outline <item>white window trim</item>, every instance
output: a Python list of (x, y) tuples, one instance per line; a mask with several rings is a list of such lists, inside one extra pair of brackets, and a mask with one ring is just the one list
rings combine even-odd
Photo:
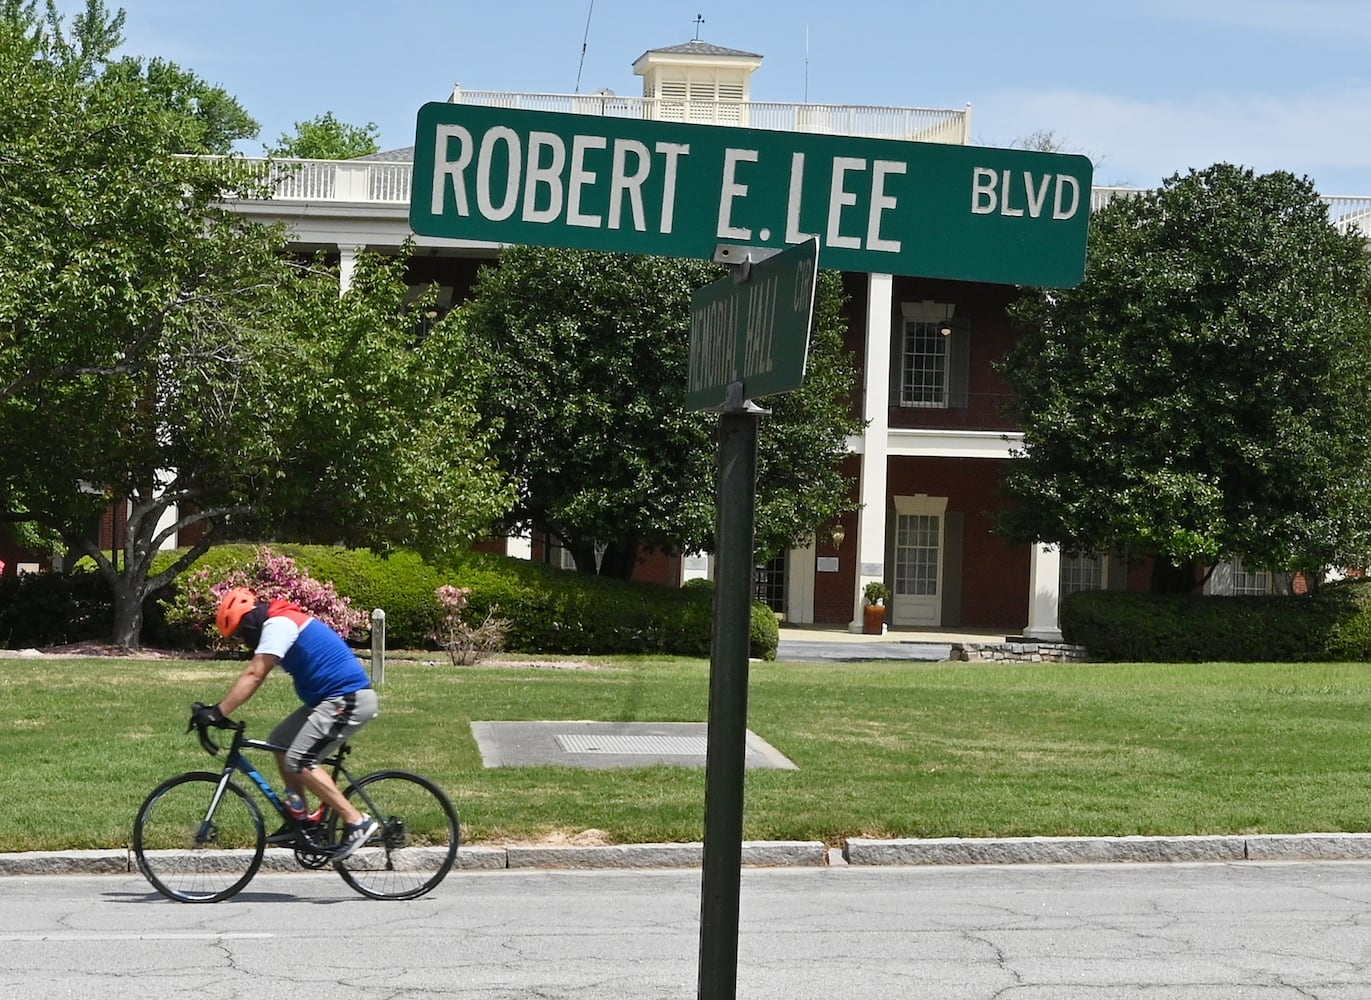
[(948, 337), (939, 338), (942, 355), (942, 384), (939, 390), (939, 399), (935, 401), (915, 401), (905, 399), (904, 360), (907, 353), (908, 327), (910, 323), (941, 323), (950, 321), (955, 311), (955, 304), (937, 302), (933, 300), (922, 300), (917, 302), (902, 302), (899, 349), (896, 362), (898, 366), (898, 405), (907, 408), (934, 409), (948, 409), (951, 395), (951, 357)]

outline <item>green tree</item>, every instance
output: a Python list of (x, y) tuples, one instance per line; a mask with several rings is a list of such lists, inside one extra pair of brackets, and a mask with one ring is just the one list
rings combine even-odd
[(236, 141), (257, 137), (260, 125), (222, 88), (211, 85), (173, 63), (157, 58), (146, 60), (127, 58), (107, 65), (103, 75), (107, 84), (119, 81), (134, 90), (140, 91), (153, 105), (162, 107), (184, 125), (184, 138), (178, 153), (228, 155)]
[[(449, 372), (451, 356), (464, 356), (458, 327), (419, 338), (392, 269), (367, 263), (353, 291), (339, 297), (337, 274), (299, 265), (285, 255), (284, 235), (226, 210), (224, 197), (252, 193), (249, 180), (234, 162), (176, 156), (203, 135), (202, 122), (169, 111), (164, 100), (126, 73), (88, 73), (84, 63), (63, 58), (86, 50), (63, 39), (59, 22), (37, 23), (32, 6), (8, 4), (0, 24), (0, 219), (0, 434), (0, 518), (57, 534), (74, 554), (90, 556), (111, 588), (117, 644), (138, 645), (144, 600), (191, 564), (212, 542), (253, 529), (311, 524), (315, 536), (441, 549), (499, 512), (500, 489), (492, 474), (482, 477), (464, 378)], [(172, 532), (199, 524), (203, 539), (166, 571), (151, 575), (151, 557)], [(127, 513), (127, 540), (119, 552), (102, 552), (95, 541), (98, 519), (111, 509)]]
[(1016, 391), (1018, 417), (1026, 434), (1023, 454), (1009, 466), (1005, 484), (1015, 503), (1002, 524), (1011, 539), (1056, 542), (1069, 551), (1119, 550), (1158, 557), (1155, 589), (1189, 589), (1197, 566), (1236, 556), (1255, 568), (1317, 571), (1330, 566), (1365, 565), (1371, 546), (1371, 426), (1364, 404), (1371, 389), (1371, 286), (1365, 237), (1336, 230), (1311, 182), (1280, 171), (1264, 175), (1221, 164), (1170, 178), (1158, 191), (1114, 201), (1092, 216), (1085, 280), (1075, 289), (1033, 292), (1015, 308), (1027, 331), (1001, 369)]
[(340, 297), (335, 274), (297, 272), (275, 315), (288, 352), (264, 359), (275, 385), (261, 401), (272, 411), (266, 420), (278, 449), (256, 495), (260, 498), (251, 517), (241, 519), (238, 530), (268, 538), (386, 548), (404, 546), (432, 557), (464, 549), (509, 509), (514, 492), (488, 456), (498, 424), (479, 430), (476, 403), (488, 370), (456, 313), (440, 318), (434, 305), (435, 288), (412, 300), (404, 279), (404, 258), (361, 254), (349, 290)]
[[(712, 549), (717, 416), (684, 410), (691, 291), (723, 276), (723, 268), (703, 261), (515, 247), (480, 274), (471, 299), (461, 310), (480, 349), (492, 362), (492, 375), (480, 407), (486, 418), (504, 425), (497, 454), (520, 492), (505, 527), (548, 529), (573, 556), (580, 571), (624, 577), (631, 576), (639, 547), (668, 551)], [(758, 456), (757, 552), (763, 556), (812, 536), (815, 528), (851, 508), (850, 484), (836, 469), (848, 435), (860, 429), (847, 407), (856, 376), (843, 346), (842, 296), (837, 275), (822, 275), (808, 379), (803, 390), (759, 401), (773, 413), (762, 420)]]
[(296, 134), (281, 134), (276, 145), (264, 147), (269, 157), (331, 160), (344, 160), (379, 152), (379, 128), (374, 122), (363, 126), (355, 126), (339, 121), (331, 111), (310, 120), (295, 123)]

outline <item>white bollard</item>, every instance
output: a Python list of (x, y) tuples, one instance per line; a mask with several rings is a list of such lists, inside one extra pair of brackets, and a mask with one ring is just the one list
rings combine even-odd
[(371, 616), (371, 673), (373, 685), (379, 686), (384, 683), (385, 663), (385, 611), (378, 608), (372, 611)]

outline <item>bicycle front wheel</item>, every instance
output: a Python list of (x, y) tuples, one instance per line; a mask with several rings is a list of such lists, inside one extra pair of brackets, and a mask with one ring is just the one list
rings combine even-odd
[(214, 902), (229, 898), (241, 890), (256, 873), (263, 859), (266, 833), (259, 808), (243, 790), (229, 781), (220, 800), (211, 808), (222, 775), (208, 772), (189, 772), (164, 781), (147, 798), (138, 811), (133, 830), (133, 849), (139, 870), (162, 895), (179, 902)]
[[(334, 866), (346, 883), (366, 896), (379, 899), (412, 899), (427, 893), (444, 878), (455, 862), (459, 841), (459, 823), (455, 809), (441, 789), (429, 779), (411, 772), (392, 770), (367, 774), (344, 792), (357, 808), (380, 822), (380, 831), (351, 855)], [(336, 814), (330, 819), (330, 841), (338, 840), (343, 826)]]

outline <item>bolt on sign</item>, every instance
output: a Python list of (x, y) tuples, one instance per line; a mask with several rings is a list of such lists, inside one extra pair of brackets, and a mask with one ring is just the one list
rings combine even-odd
[(1092, 165), (1085, 156), (1030, 151), (507, 109), (432, 102), (418, 110), (410, 221), (415, 234), (432, 237), (711, 259), (720, 242), (780, 249), (816, 237), (827, 268), (852, 271), (1070, 288), (1083, 277)]

